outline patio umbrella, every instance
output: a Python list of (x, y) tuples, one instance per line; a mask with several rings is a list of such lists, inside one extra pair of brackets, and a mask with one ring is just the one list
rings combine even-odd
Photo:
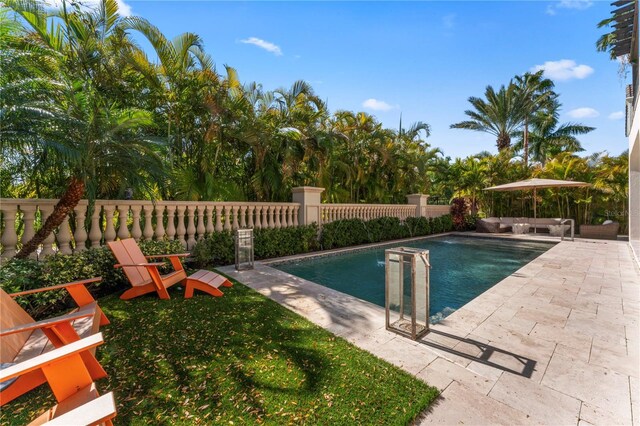
[(584, 182), (564, 180), (546, 179), (534, 178), (486, 188), (483, 190), (502, 191), (512, 191), (533, 189), (534, 219), (534, 234), (536, 231), (536, 225), (535, 227), (537, 216), (536, 208), (537, 200), (537, 189), (561, 187), (584, 187), (591, 186), (591, 184)]

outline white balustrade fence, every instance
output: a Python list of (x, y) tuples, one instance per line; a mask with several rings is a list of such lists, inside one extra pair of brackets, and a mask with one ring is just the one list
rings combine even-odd
[[(179, 240), (186, 249), (192, 249), (197, 241), (214, 232), (235, 230), (239, 228), (283, 228), (316, 223), (320, 225), (338, 220), (355, 218), (367, 220), (383, 217), (396, 217), (402, 220), (415, 216), (434, 217), (449, 214), (449, 206), (426, 205), (427, 196), (418, 193), (408, 196), (409, 203), (396, 205), (370, 204), (320, 204), (322, 188), (302, 187), (293, 189), (293, 203), (152, 201), (131, 200), (96, 200), (91, 206), (87, 200), (81, 201), (53, 234), (49, 235), (43, 243), (38, 256), (43, 257), (57, 252), (68, 254), (103, 245), (107, 242), (130, 237), (140, 240)], [(0, 198), (2, 259), (12, 258), (23, 244), (31, 239), (53, 210), (58, 199), (16, 199)]]
[(390, 205), (368, 204), (320, 204), (321, 216), (321, 223), (324, 224), (343, 219), (352, 219), (357, 218), (365, 221), (383, 217), (396, 217), (403, 221), (407, 218), (416, 216), (416, 207), (412, 205)]
[[(191, 249), (202, 237), (215, 231), (232, 230), (248, 227), (255, 228), (278, 228), (298, 226), (298, 216), (299, 204), (293, 203), (202, 202), (180, 202), (164, 201), (158, 202), (130, 200), (97, 200), (92, 207), (86, 200), (82, 200), (54, 233), (44, 241), (40, 256), (44, 256), (57, 252), (67, 254), (84, 250), (89, 247), (98, 247), (109, 241), (131, 237), (137, 240), (167, 239), (180, 241), (186, 249)], [(22, 244), (30, 240), (36, 232), (36, 222), (40, 226), (52, 212), (58, 200), (42, 199), (4, 199), (0, 200), (0, 208), (3, 218), (3, 231), (0, 241), (3, 247), (2, 258), (12, 258)]]

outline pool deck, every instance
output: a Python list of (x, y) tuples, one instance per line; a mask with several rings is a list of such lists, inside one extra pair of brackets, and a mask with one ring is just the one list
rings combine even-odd
[(337, 335), (441, 389), (441, 397), (418, 419), (417, 424), (550, 424), (555, 425), (640, 424), (640, 272), (627, 242), (581, 240), (561, 242), (434, 326), (428, 335), (416, 342), (385, 330), (384, 309), (367, 302), (258, 263), (255, 269), (238, 273), (230, 266), (219, 270)]

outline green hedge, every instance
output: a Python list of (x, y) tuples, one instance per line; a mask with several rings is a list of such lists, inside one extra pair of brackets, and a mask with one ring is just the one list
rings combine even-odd
[[(256, 259), (265, 259), (286, 256), (318, 250), (318, 226), (314, 225), (274, 229), (254, 229), (254, 255)], [(227, 265), (235, 262), (235, 256), (233, 235), (231, 231), (223, 231), (214, 233), (197, 243), (192, 252), (192, 256), (199, 267)]]
[(407, 218), (403, 224), (398, 218), (386, 217), (365, 221), (358, 219), (349, 219), (332, 222), (323, 226), (320, 238), (320, 245), (322, 249), (330, 249), (391, 240), (428, 235), (436, 233), (447, 232), (453, 230), (453, 223), (450, 214), (435, 218), (413, 217)]
[[(125, 288), (129, 285), (121, 269), (115, 269), (116, 260), (107, 247), (89, 249), (73, 255), (66, 255), (58, 254), (50, 256), (40, 262), (30, 259), (12, 259), (0, 268), (0, 288), (9, 293), (17, 292), (60, 284), (95, 277), (102, 277), (102, 282), (89, 286), (90, 291), (95, 295), (100, 295), (113, 292)], [(17, 300), (33, 316), (38, 318), (72, 304), (65, 290), (38, 293)], [(183, 253), (184, 249), (179, 241), (145, 241), (139, 243), (144, 254), (149, 255), (173, 253)]]

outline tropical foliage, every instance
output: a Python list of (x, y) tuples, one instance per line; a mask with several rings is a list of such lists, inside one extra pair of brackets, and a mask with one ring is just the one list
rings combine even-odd
[[(0, 150), (1, 191), (3, 196), (63, 198), (59, 206), (36, 237), (42, 238), (71, 210), (79, 198), (124, 198), (125, 193), (141, 199), (290, 201), (292, 187), (307, 185), (325, 187), (324, 202), (404, 203), (409, 193), (426, 193), (444, 198), (465, 197), (472, 213), (512, 215), (527, 210), (531, 203), (526, 194), (486, 194), (483, 187), (535, 176), (556, 175), (555, 167), (567, 167), (566, 179), (599, 180), (592, 189), (557, 194), (549, 190), (540, 194), (542, 208), (553, 215), (578, 213), (574, 201), (579, 200), (581, 221), (590, 221), (609, 211), (620, 211), (627, 190), (625, 185), (626, 156), (588, 159), (574, 156), (583, 149), (578, 138), (593, 129), (581, 124), (559, 122), (560, 102), (551, 82), (538, 72), (515, 77), (497, 90), (488, 85), (484, 98), (469, 98), (472, 108), (465, 113), (469, 119), (451, 127), (487, 132), (497, 137), (498, 154), (483, 153), (463, 159), (449, 159), (427, 142), (431, 128), (425, 121), (386, 129), (373, 115), (355, 111), (331, 111), (325, 101), (304, 81), (294, 82), (290, 87), (267, 90), (256, 82), (242, 83), (237, 71), (228, 65), (219, 70), (197, 34), (185, 33), (170, 40), (148, 21), (139, 17), (121, 17), (116, 0), (103, 0), (91, 6), (69, 1), (8, 0), (0, 14)], [(136, 43), (135, 37), (147, 39), (152, 49), (146, 52)]]

